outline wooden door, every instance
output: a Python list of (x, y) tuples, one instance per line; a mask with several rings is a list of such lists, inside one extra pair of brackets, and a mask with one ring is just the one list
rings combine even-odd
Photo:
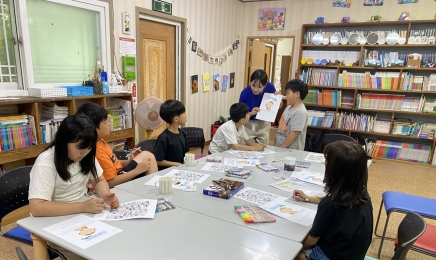
[(247, 80), (249, 85), (250, 83), (250, 77), (252, 73), (253, 72), (258, 69), (264, 69), (264, 57), (265, 43), (262, 42), (258, 40), (253, 40), (252, 43), (252, 47), (250, 51), (250, 62), (248, 70), (249, 71)]
[[(141, 62), (139, 71), (142, 75), (142, 82), (138, 82), (138, 102), (148, 97), (154, 97), (159, 98), (164, 101), (171, 99), (175, 99), (176, 93), (176, 75), (175, 70), (176, 58), (175, 53), (176, 43), (175, 26), (148, 20), (141, 19), (139, 23), (140, 43), (141, 47), (139, 53), (141, 56)], [(151, 138), (155, 138), (165, 129), (166, 125), (152, 131)], [(140, 133), (140, 140), (148, 139), (146, 133), (143, 129)]]
[(267, 74), (268, 78), (268, 81), (273, 82), (271, 68), (272, 61), (271, 58), (273, 55), (273, 47), (269, 46), (265, 46), (264, 53), (264, 69)]

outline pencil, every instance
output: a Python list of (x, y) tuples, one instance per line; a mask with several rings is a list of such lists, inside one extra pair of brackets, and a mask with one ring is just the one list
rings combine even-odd
[(303, 199), (307, 202), (308, 200), (309, 199), (304, 197), (298, 193), (296, 193), (296, 195)]

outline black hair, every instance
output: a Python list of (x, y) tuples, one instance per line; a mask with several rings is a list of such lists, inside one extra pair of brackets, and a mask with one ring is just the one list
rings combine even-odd
[(331, 196), (332, 205), (336, 207), (354, 208), (364, 204), (370, 199), (367, 195), (368, 170), (367, 165), (368, 156), (360, 145), (356, 143), (348, 141), (339, 141), (329, 144), (325, 147), (323, 152), (325, 157), (326, 163), (325, 177), (324, 178), (326, 196)]
[(298, 79), (293, 79), (287, 83), (285, 87), (285, 91), (290, 90), (295, 93), (296, 92), (298, 91), (300, 94), (300, 99), (303, 100), (304, 100), (308, 93), (308, 88), (307, 84), (302, 81)]
[(267, 83), (267, 74), (264, 70), (260, 69), (256, 70), (251, 74), (250, 80), (250, 84), (252, 83), (256, 83), (258, 81), (262, 87), (266, 85)]
[(230, 108), (230, 116), (233, 122), (239, 122), (240, 119), (245, 118), (247, 114), (249, 111), (249, 109), (247, 105), (243, 103), (234, 103)]
[(173, 121), (174, 117), (179, 116), (184, 113), (185, 113), (185, 106), (180, 101), (176, 100), (167, 100), (161, 105), (159, 113), (160, 116), (166, 123), (171, 124)]
[(94, 103), (88, 102), (86, 102), (79, 106), (77, 113), (81, 113), (87, 116), (98, 130), (99, 127), (101, 122), (107, 120), (108, 116), (106, 109), (99, 105)]
[(82, 174), (87, 175), (91, 173), (94, 178), (98, 178), (95, 164), (95, 160), (97, 137), (96, 129), (88, 117), (80, 114), (76, 114), (65, 118), (60, 125), (56, 133), (54, 141), (45, 149), (47, 150), (54, 146), (54, 162), (58, 175), (65, 181), (70, 180), (72, 174), (68, 171), (68, 167), (72, 162), (68, 156), (68, 143), (78, 143), (77, 149), (92, 149), (80, 162)]

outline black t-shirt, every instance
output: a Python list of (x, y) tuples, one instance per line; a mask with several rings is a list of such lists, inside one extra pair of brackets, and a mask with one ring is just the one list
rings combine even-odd
[[(183, 130), (179, 129), (179, 134), (172, 133), (167, 129), (161, 133), (157, 139), (154, 150), (154, 154), (157, 161), (161, 161), (165, 160), (175, 162), (183, 163), (184, 161), (185, 153), (189, 151), (189, 146), (186, 134)], [(158, 166), (159, 171), (169, 167)]]
[(329, 259), (353, 259), (360, 260), (365, 258), (365, 255), (371, 243), (373, 227), (373, 221), (372, 204), (368, 193), (367, 192), (368, 201), (363, 205), (359, 207), (351, 209), (347, 208), (335, 208), (331, 203), (331, 196), (327, 196), (320, 201), (311, 231), (310, 235), (314, 237), (320, 237), (317, 244)]

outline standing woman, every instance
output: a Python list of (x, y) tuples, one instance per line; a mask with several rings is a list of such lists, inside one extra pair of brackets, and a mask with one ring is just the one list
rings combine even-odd
[(267, 81), (267, 75), (265, 71), (261, 69), (255, 71), (251, 74), (250, 81), (250, 85), (243, 89), (240, 96), (239, 102), (247, 105), (251, 114), (250, 119), (244, 126), (246, 132), (250, 139), (256, 138), (262, 143), (268, 145), (269, 141), (269, 134), (271, 126), (271, 123), (266, 121), (258, 120), (255, 118), (257, 114), (260, 110), (260, 106), (264, 93), (269, 93), (280, 94), (280, 91), (276, 91), (276, 89), (272, 83)]

